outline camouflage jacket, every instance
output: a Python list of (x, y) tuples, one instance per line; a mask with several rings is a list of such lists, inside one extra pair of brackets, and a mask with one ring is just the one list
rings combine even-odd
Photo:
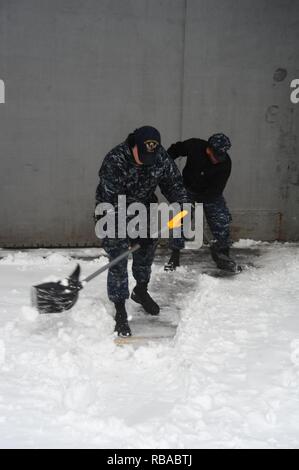
[(180, 172), (173, 160), (162, 146), (160, 146), (155, 164), (151, 166), (145, 166), (136, 164), (127, 141), (125, 141), (110, 151), (105, 157), (99, 172), (99, 182), (96, 193), (96, 204), (103, 202), (111, 203), (116, 209), (119, 195), (126, 195), (127, 203), (140, 202), (146, 205), (156, 200), (154, 194), (157, 187), (159, 186), (162, 193), (170, 203), (177, 202), (181, 204), (189, 201)]

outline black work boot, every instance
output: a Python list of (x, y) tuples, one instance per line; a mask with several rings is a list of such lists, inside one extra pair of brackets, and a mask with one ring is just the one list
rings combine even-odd
[(242, 271), (242, 269), (230, 256), (229, 247), (220, 248), (222, 247), (220, 247), (216, 244), (210, 246), (211, 255), (214, 261), (219, 269), (235, 273), (238, 273)]
[(160, 310), (160, 309), (157, 303), (153, 300), (148, 292), (147, 288), (147, 284), (142, 283), (138, 283), (134, 289), (131, 295), (131, 299), (135, 301), (136, 303), (141, 304), (145, 311), (149, 314), (155, 316), (159, 314)]
[(172, 252), (171, 256), (169, 260), (164, 266), (164, 271), (175, 271), (176, 269), (176, 268), (180, 266), (180, 250), (172, 250)]
[(127, 337), (132, 335), (131, 330), (128, 323), (127, 314), (125, 306), (125, 301), (121, 302), (115, 303), (116, 312), (115, 319), (116, 324), (115, 325), (115, 330), (114, 330), (118, 335), (119, 336), (123, 337)]

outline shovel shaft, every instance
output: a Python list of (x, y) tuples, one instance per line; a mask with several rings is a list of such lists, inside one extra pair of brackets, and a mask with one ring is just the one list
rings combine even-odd
[[(87, 283), (105, 271), (118, 263), (123, 259), (127, 258), (130, 254), (140, 249), (140, 244), (136, 244), (120, 255), (89, 276), (82, 280), (81, 282), (83, 285)], [(171, 230), (178, 226), (183, 218), (189, 213), (185, 210), (176, 215), (172, 220), (168, 222), (167, 226), (160, 230), (151, 237), (153, 238), (160, 238), (166, 231)]]
[(90, 281), (99, 275), (103, 272), (112, 267), (118, 263), (123, 259), (127, 258), (130, 254), (140, 249), (140, 245), (136, 244), (110, 262), (106, 264), (89, 276), (82, 280), (82, 284), (86, 283)]

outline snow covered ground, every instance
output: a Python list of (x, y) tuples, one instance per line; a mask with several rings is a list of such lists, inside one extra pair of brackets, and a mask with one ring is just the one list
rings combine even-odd
[[(175, 273), (164, 273), (162, 263), (166, 259), (160, 255), (154, 267), (151, 290), (162, 306), (161, 321), (173, 331), (174, 337), (140, 345), (118, 346), (114, 343), (112, 309), (106, 297), (106, 274), (93, 281), (82, 292), (78, 303), (70, 313), (57, 315), (37, 316), (30, 306), (30, 286), (46, 279), (61, 278), (70, 273), (76, 262), (70, 255), (84, 256), (80, 262), (84, 274), (89, 274), (106, 262), (105, 258), (93, 259), (98, 250), (57, 251), (41, 250), (19, 253), (0, 251), (0, 361), (0, 447), (26, 447), (169, 448), (299, 448), (299, 246), (291, 244), (256, 244), (245, 241), (238, 244), (236, 252), (251, 254), (256, 266), (233, 278), (214, 278), (202, 273), (204, 264), (213, 266), (205, 249), (195, 256), (184, 255), (189, 267), (182, 267)], [(159, 329), (154, 319), (143, 319), (139, 307), (129, 303), (128, 308), (134, 320)]]

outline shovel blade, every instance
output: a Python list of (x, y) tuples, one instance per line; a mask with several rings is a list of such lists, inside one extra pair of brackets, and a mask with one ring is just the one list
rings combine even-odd
[(54, 282), (49, 282), (33, 286), (31, 292), (31, 296), (32, 306), (38, 310), (40, 314), (60, 313), (71, 309), (78, 300), (79, 292), (82, 288), (82, 285), (79, 280), (80, 272), (80, 266), (78, 265), (70, 277), (62, 281)]

